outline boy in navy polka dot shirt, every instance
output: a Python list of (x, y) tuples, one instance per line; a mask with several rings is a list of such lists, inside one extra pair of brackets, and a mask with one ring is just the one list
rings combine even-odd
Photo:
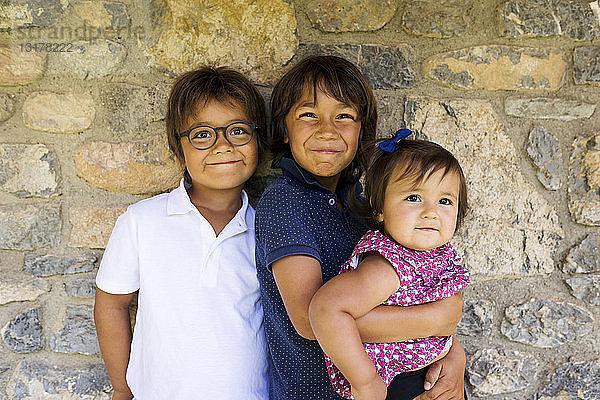
[[(302, 60), (288, 71), (275, 86), (271, 100), (271, 150), (284, 174), (265, 190), (258, 204), (256, 218), (256, 250), (257, 270), (263, 305), (265, 331), (270, 352), (268, 359), (270, 367), (270, 400), (338, 400), (343, 399), (334, 391), (327, 375), (324, 359), (309, 322), (308, 309), (312, 297), (322, 284), (337, 275), (340, 266), (350, 255), (357, 241), (369, 227), (349, 210), (348, 200), (351, 188), (364, 171), (365, 159), (362, 144), (375, 138), (377, 119), (376, 101), (364, 77), (356, 66), (342, 58), (331, 56), (314, 56)], [(370, 342), (402, 341), (421, 337), (452, 334), (460, 318), (462, 303), (460, 295), (447, 299), (412, 307), (377, 307), (357, 321), (362, 340)], [(429, 368), (425, 389), (430, 389), (416, 399), (462, 399), (465, 358), (463, 347), (456, 341), (447, 356)]]

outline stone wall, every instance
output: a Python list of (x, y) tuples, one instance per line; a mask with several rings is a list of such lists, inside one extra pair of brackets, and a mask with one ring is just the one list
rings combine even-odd
[[(273, 83), (294, 59), (310, 53), (339, 54), (358, 64), (376, 92), (381, 113), (381, 136), (403, 125), (453, 151), (464, 167), (469, 183), (471, 209), (456, 241), (473, 276), (473, 284), (465, 292), (465, 310), (457, 333), (468, 354), (466, 381), (472, 399), (594, 399), (600, 391), (600, 255), (599, 250), (600, 200), (600, 116), (594, 111), (600, 99), (600, 7), (597, 1), (553, 0), (201, 0), (9, 0), (0, 2), (0, 399), (110, 399), (110, 385), (99, 354), (92, 318), (95, 273), (113, 223), (127, 205), (175, 186), (182, 172), (167, 151), (163, 134), (165, 103), (170, 85), (177, 74), (201, 63), (230, 64), (251, 76), (268, 98)], [(250, 187), (254, 200), (274, 173), (263, 166)]]

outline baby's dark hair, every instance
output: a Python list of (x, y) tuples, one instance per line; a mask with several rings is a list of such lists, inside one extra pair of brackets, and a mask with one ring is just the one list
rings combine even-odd
[(396, 181), (407, 179), (415, 186), (420, 184), (432, 174), (438, 171), (442, 170), (445, 176), (450, 173), (458, 173), (460, 180), (459, 189), (458, 210), (456, 230), (463, 220), (468, 208), (466, 180), (460, 164), (452, 154), (441, 146), (431, 141), (404, 139), (398, 142), (393, 152), (386, 152), (377, 145), (385, 140), (377, 140), (371, 148), (370, 163), (364, 178), (364, 196), (361, 201), (353, 204), (358, 212), (369, 217), (376, 228), (382, 230), (384, 225), (377, 218), (383, 211), (386, 189), (392, 178)]
[(240, 105), (251, 123), (258, 125), (256, 136), (260, 156), (264, 151), (264, 142), (266, 134), (266, 118), (264, 98), (248, 78), (239, 72), (227, 67), (218, 67), (204, 66), (181, 75), (173, 84), (169, 97), (166, 116), (166, 128), (169, 148), (179, 162), (183, 163), (184, 157), (179, 134), (194, 115), (198, 106), (205, 106), (212, 100), (225, 104), (234, 105)]
[(361, 134), (356, 155), (351, 164), (342, 171), (339, 183), (348, 182), (361, 176), (366, 166), (366, 160), (363, 150), (363, 142), (371, 141), (375, 139), (377, 124), (377, 106), (373, 93), (362, 72), (351, 62), (341, 57), (320, 55), (307, 57), (296, 64), (277, 82), (272, 94), (271, 102), (270, 149), (276, 163), (283, 155), (290, 154), (290, 146), (285, 141), (287, 135), (286, 124), (286, 117), (293, 107), (302, 97), (306, 90), (312, 91), (316, 103), (317, 89), (341, 102), (356, 107), (361, 124)]

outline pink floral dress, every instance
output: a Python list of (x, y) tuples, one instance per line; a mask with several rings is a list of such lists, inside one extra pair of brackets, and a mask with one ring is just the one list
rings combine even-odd
[[(461, 260), (450, 243), (427, 251), (416, 251), (397, 244), (378, 231), (369, 231), (364, 235), (356, 246), (350, 259), (342, 265), (340, 273), (356, 268), (361, 254), (372, 251), (377, 251), (389, 261), (397, 272), (400, 279), (400, 288), (386, 300), (382, 305), (391, 305), (410, 306), (434, 301), (454, 295), (464, 288), (469, 282), (469, 272), (460, 264)], [(451, 347), (451, 337), (428, 337), (404, 342), (384, 343), (364, 343), (364, 348), (374, 364), (378, 373), (388, 386), (396, 375), (424, 367)], [(339, 370), (331, 361), (327, 355), (325, 355), (328, 374), (332, 384), (338, 394), (346, 398), (352, 398), (350, 384)]]

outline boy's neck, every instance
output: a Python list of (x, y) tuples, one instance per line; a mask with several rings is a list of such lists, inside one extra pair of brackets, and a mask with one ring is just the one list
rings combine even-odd
[(191, 202), (211, 225), (217, 237), (223, 229), (236, 214), (242, 206), (242, 200), (241, 195), (242, 187), (223, 190), (214, 190), (198, 189), (193, 186), (187, 190)]

